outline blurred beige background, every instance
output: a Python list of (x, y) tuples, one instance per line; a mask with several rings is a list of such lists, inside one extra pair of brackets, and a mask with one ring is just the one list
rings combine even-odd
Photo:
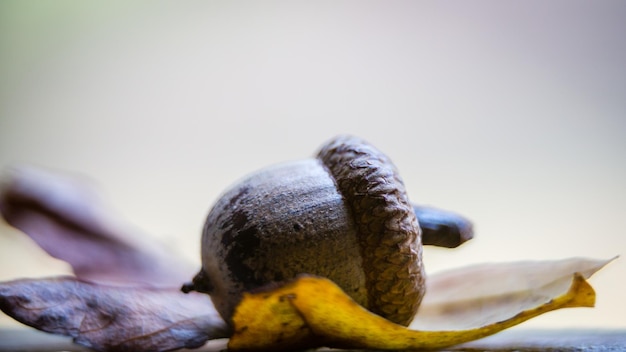
[[(0, 1), (0, 168), (22, 162), (85, 175), (98, 184), (110, 202), (130, 220), (199, 265), (199, 237), (204, 218), (214, 200), (230, 184), (247, 173), (270, 164), (310, 156), (326, 140), (339, 133), (352, 133), (368, 140), (387, 153), (400, 169), (413, 201), (462, 212), (475, 222), (476, 240), (454, 251), (428, 249), (425, 260), (430, 272), (478, 262), (562, 258), (576, 256), (607, 258), (626, 253), (626, 3), (622, 1), (574, 1), (312, 2), (292, 1), (236, 2), (54, 2)], [(591, 280), (598, 293), (597, 308), (557, 311), (523, 324), (527, 327), (626, 327), (626, 265), (622, 257)], [(68, 273), (66, 266), (47, 257), (24, 236), (2, 223), (0, 230), (0, 280)], [(0, 316), (0, 326), (15, 326), (6, 316)]]

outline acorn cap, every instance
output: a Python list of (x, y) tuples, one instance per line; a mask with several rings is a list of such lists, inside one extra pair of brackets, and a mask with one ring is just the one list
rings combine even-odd
[(350, 136), (340, 136), (328, 142), (317, 155), (333, 177), (339, 190), (351, 210), (357, 232), (365, 275), (369, 310), (399, 324), (408, 325), (417, 311), (425, 290), (425, 274), (422, 261), (421, 231), (412, 205), (409, 201), (404, 185), (395, 167), (388, 157), (371, 145), (360, 139)]

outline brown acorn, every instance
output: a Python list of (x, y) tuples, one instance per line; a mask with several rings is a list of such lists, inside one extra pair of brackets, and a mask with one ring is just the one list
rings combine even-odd
[[(390, 159), (371, 145), (355, 137), (341, 136), (326, 143), (314, 158), (282, 164), (256, 172), (226, 191), (210, 211), (205, 224), (202, 239), (202, 268), (190, 284), (183, 286), (185, 292), (193, 290), (209, 293), (217, 309), (225, 320), (229, 321), (243, 293), (273, 283), (288, 280), (305, 273), (326, 277), (335, 282), (358, 303), (375, 313), (399, 324), (408, 325), (415, 315), (425, 291), (425, 275), (422, 260), (422, 242), (453, 248), (472, 237), (471, 223), (455, 214), (426, 207), (414, 207), (409, 201), (403, 183)], [(423, 234), (416, 213), (421, 217)]]

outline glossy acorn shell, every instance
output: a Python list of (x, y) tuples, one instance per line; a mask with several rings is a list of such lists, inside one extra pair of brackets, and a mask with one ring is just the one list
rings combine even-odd
[(425, 289), (419, 224), (396, 169), (388, 158), (372, 146), (357, 138), (346, 136), (333, 139), (321, 149), (317, 157), (275, 166), (256, 172), (238, 183), (224, 193), (211, 210), (206, 221), (202, 238), (202, 269), (193, 281), (194, 289), (209, 293), (218, 311), (228, 322), (243, 293), (266, 285), (291, 279), (300, 274), (311, 274), (327, 277), (336, 283), (357, 302), (373, 312), (399, 324), (407, 325), (415, 315)]

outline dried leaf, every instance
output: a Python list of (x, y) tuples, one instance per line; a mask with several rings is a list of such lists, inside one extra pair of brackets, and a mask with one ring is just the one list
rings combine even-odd
[(481, 264), (459, 268), (428, 276), (427, 289), (418, 313), (410, 328), (422, 330), (455, 330), (476, 328), (503, 320), (520, 312), (543, 304), (553, 298), (566, 292), (571, 282), (571, 278), (574, 273), (580, 273), (584, 278), (588, 278), (612, 260), (599, 260), (584, 258), (571, 258), (551, 261), (529, 261), (502, 263)]
[[(13, 170), (11, 177), (5, 179), (0, 198), (0, 212), (10, 224), (22, 230), (51, 255), (69, 263), (79, 279), (94, 282), (88, 283), (73, 278), (28, 280), (0, 283), (0, 309), (15, 319), (40, 330), (73, 337), (77, 343), (102, 351), (132, 350), (137, 351), (159, 351), (203, 345), (208, 339), (226, 336), (226, 328), (208, 296), (199, 294), (185, 295), (177, 289), (196, 271), (186, 262), (125, 222), (106, 205), (91, 187), (78, 179), (33, 168), (20, 167)], [(117, 287), (106, 286), (101, 283), (113, 284)]]
[(369, 312), (351, 299), (337, 286), (327, 279), (316, 277), (302, 277), (291, 283), (272, 291), (245, 295), (237, 309), (233, 318), (235, 330), (228, 344), (229, 350), (273, 350), (321, 347), (356, 348), (394, 350), (417, 349), (432, 349), (441, 348), (473, 340), (490, 335), (552, 310), (570, 307), (592, 307), (595, 301), (595, 294), (592, 288), (580, 274), (575, 274), (570, 280), (570, 288), (565, 294), (555, 297), (546, 303), (513, 316), (506, 320), (478, 328), (458, 331), (416, 331), (397, 325)]
[(153, 239), (132, 226), (125, 221), (111, 209), (85, 180), (32, 167), (21, 166), (11, 170), (3, 180), (3, 188), (0, 194), (0, 212), (9, 224), (21, 230), (28, 235), (43, 249), (52, 256), (67, 262), (71, 265), (76, 276), (82, 279), (98, 282), (165, 287), (177, 287), (194, 273), (195, 269), (179, 257), (163, 246), (159, 246)]
[(70, 277), (41, 280), (18, 280), (0, 284), (0, 309), (18, 321), (47, 332), (74, 337), (75, 342), (99, 351), (165, 351), (183, 348), (193, 348), (201, 346), (209, 339), (227, 337), (229, 333), (225, 324), (213, 309), (211, 302), (206, 295), (194, 294), (187, 295), (175, 290), (121, 287), (111, 287), (83, 282)]

